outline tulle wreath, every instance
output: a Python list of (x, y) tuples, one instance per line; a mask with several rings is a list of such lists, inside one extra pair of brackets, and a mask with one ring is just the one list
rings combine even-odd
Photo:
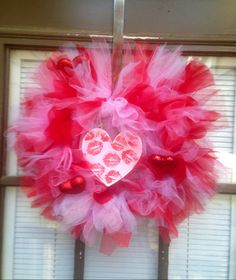
[(112, 56), (108, 44), (92, 43), (89, 47), (75, 46), (63, 47), (42, 63), (34, 77), (38, 86), (27, 89), (22, 105), (21, 115), (9, 130), (10, 137), (14, 137), (14, 145), (18, 158), (18, 162), (24, 173), (21, 183), (29, 197), (33, 197), (32, 207), (42, 207), (42, 213), (45, 217), (57, 220), (76, 237), (90, 245), (95, 243), (98, 232), (102, 235), (101, 250), (109, 255), (116, 246), (127, 247), (137, 226), (137, 217), (147, 217), (166, 241), (178, 235), (177, 225), (191, 214), (202, 210), (207, 200), (213, 196), (216, 191), (216, 173), (217, 160), (209, 143), (205, 141), (206, 132), (215, 128), (219, 114), (204, 105), (216, 94), (213, 77), (208, 68), (198, 60), (187, 61), (181, 54), (179, 48), (171, 51), (161, 45), (151, 51), (139, 45), (128, 48), (123, 55), (123, 67), (113, 88), (112, 81)]

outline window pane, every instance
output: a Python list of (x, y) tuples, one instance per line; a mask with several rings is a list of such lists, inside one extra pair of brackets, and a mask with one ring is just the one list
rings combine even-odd
[[(8, 122), (9, 125), (18, 117), (20, 109), (20, 101), (23, 99), (25, 90), (28, 86), (32, 85), (36, 85), (35, 81), (32, 80), (32, 75), (39, 65), (41, 61), (50, 55), (50, 52), (40, 51), (29, 51), (13, 50), (10, 54), (10, 70), (9, 93), (9, 99)], [(8, 149), (6, 167), (6, 171), (7, 175), (11, 176), (15, 176), (20, 173), (17, 167), (16, 155), (12, 149)]]
[(219, 121), (220, 129), (214, 132), (208, 132), (209, 139), (213, 142), (215, 149), (218, 153), (217, 155), (225, 166), (227, 171), (225, 176), (222, 174), (222, 178), (220, 178), (220, 182), (225, 182), (229, 183), (236, 182), (236, 160), (235, 153), (236, 149), (235, 134), (235, 113), (236, 103), (235, 99), (236, 85), (236, 58), (222, 57), (197, 57), (200, 59), (210, 68), (214, 76), (217, 89), (219, 90), (218, 94), (206, 105), (214, 109), (215, 109), (222, 114), (223, 118)]
[(70, 237), (68, 233), (64, 233), (58, 229), (57, 223), (46, 220), (40, 216), (40, 209), (30, 208), (30, 202), (19, 189), (10, 187), (6, 190), (6, 196), (4, 210), (4, 228), (3, 273), (3, 279), (73, 279), (74, 263), (74, 240)]
[[(29, 199), (16, 188), (7, 188), (6, 194), (4, 214), (4, 233), (3, 274), (4, 278), (11, 279), (73, 279), (74, 263), (74, 241), (68, 233), (64, 233), (58, 229), (58, 225), (53, 222), (49, 222), (40, 216), (40, 209), (31, 208)], [(23, 97), (23, 93), (26, 87), (33, 83), (31, 76), (42, 60), (47, 57), (51, 53), (42, 51), (12, 51), (10, 58), (10, 82), (9, 111), (8, 122), (10, 123), (18, 116), (20, 108), (20, 101)], [(10, 149), (7, 156), (7, 175), (17, 175), (19, 172), (17, 167), (15, 153)]]
[[(202, 214), (193, 216), (181, 224), (179, 238), (173, 241), (170, 247), (169, 264), (169, 275), (170, 279), (236, 279), (236, 252), (235, 248), (236, 232), (236, 227), (235, 223), (236, 217), (236, 196), (232, 195), (222, 195), (218, 194), (208, 206), (206, 211)], [(206, 63), (211, 69), (214, 76), (219, 93), (209, 104), (210, 108), (214, 108), (221, 113), (226, 118), (221, 121), (220, 125), (226, 126), (218, 131), (209, 133), (209, 138), (213, 141), (215, 148), (219, 153), (218, 155), (227, 168), (227, 174), (226, 178), (221, 178), (220, 182), (235, 182), (236, 178), (235, 171), (235, 112), (236, 72), (236, 58), (222, 57), (197, 57)]]
[(178, 239), (173, 240), (170, 247), (169, 264), (169, 279), (230, 279), (236, 279), (236, 273), (235, 269), (236, 257), (235, 245), (236, 235), (235, 221), (236, 217), (236, 196), (230, 195), (222, 195), (218, 194), (208, 206), (206, 212), (200, 215), (195, 215), (190, 218), (181, 225)]
[(158, 244), (158, 237), (155, 228), (148, 228), (147, 221), (143, 219), (140, 219), (139, 222), (137, 234), (133, 236), (131, 244), (129, 248), (118, 249), (110, 256), (106, 256), (100, 253), (98, 246), (94, 248), (86, 248), (85, 259), (85, 279), (157, 279), (158, 263), (158, 252), (157, 248)]

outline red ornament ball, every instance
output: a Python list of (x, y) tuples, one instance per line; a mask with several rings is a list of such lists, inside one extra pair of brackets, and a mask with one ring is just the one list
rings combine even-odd
[(64, 182), (59, 186), (60, 191), (65, 194), (77, 194), (83, 192), (85, 188), (85, 180), (83, 176), (77, 176), (72, 179)]

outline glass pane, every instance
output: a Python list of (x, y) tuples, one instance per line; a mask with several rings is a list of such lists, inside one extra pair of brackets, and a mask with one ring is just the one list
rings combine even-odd
[[(219, 182), (225, 182), (229, 183), (236, 182), (236, 161), (235, 150), (236, 146), (235, 141), (235, 110), (236, 74), (236, 58), (222, 57), (196, 57), (203, 61), (211, 70), (213, 74), (215, 79), (216, 87), (219, 91), (217, 95), (208, 102), (207, 106), (216, 110), (221, 113), (223, 117), (218, 124), (221, 128), (214, 132), (209, 132), (208, 134), (209, 138), (213, 143), (216, 151), (218, 152), (217, 155), (226, 168), (226, 172), (222, 172), (222, 179), (221, 177)], [(227, 175), (223, 175), (225, 173)]]
[(236, 261), (236, 252), (235, 248), (236, 232), (236, 196), (230, 195), (222, 195), (218, 194), (208, 206), (206, 212), (200, 215), (195, 215), (190, 218), (181, 225), (178, 238), (172, 241), (169, 253), (169, 279), (236, 279), (236, 269), (235, 265)]
[[(193, 216), (180, 225), (180, 229), (179, 238), (173, 241), (170, 247), (169, 264), (169, 275), (170, 279), (236, 279), (236, 252), (235, 248), (236, 232), (236, 196), (232, 195), (217, 195), (208, 206), (205, 213)], [(221, 177), (220, 182), (226, 182), (231, 183), (236, 181), (235, 156), (236, 145), (235, 142), (235, 114), (236, 70), (236, 58), (224, 57), (197, 57), (201, 60), (209, 67), (214, 75), (219, 94), (207, 105), (211, 108), (214, 108), (221, 113), (225, 117), (220, 124), (224, 127), (217, 131), (209, 133), (209, 137), (212, 141), (220, 159), (226, 167), (227, 173), (226, 177)]]
[(129, 248), (118, 248), (110, 257), (100, 253), (98, 246), (91, 248), (87, 247), (85, 257), (85, 279), (157, 279), (158, 263), (158, 236), (155, 229), (152, 227), (149, 228), (146, 219), (140, 219), (139, 221), (137, 233), (133, 236), (131, 244)]
[(30, 206), (30, 200), (21, 192), (17, 188), (9, 187), (6, 192), (4, 211), (4, 221), (3, 274), (3, 279), (73, 279), (74, 263), (74, 241), (68, 233), (65, 233), (58, 229), (57, 223), (46, 220), (40, 216), (40, 209), (32, 208)]

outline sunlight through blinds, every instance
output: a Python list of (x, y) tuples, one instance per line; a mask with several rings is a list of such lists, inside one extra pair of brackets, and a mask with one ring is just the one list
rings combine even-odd
[[(169, 263), (169, 279), (236, 279), (236, 242), (236, 196), (219, 194), (212, 201), (208, 206), (206, 211), (203, 214), (195, 215), (181, 224), (179, 238), (174, 240), (171, 244), (170, 248)], [(219, 93), (212, 102), (212, 106), (224, 115), (225, 119), (222, 123), (225, 127), (218, 131), (209, 133), (210, 138), (214, 144), (215, 150), (219, 151), (222, 161), (227, 165), (227, 177), (220, 180), (224, 182), (235, 182), (235, 117), (236, 71), (236, 59), (224, 57), (205, 57), (203, 60), (211, 69), (214, 76)]]
[(118, 248), (111, 256), (107, 256), (100, 253), (98, 246), (90, 248), (86, 247), (85, 258), (85, 279), (153, 279), (157, 279), (158, 265), (158, 237), (154, 228), (149, 228), (146, 220), (140, 218), (137, 233), (133, 237), (132, 241), (129, 248)]
[[(3, 279), (73, 279), (74, 265), (74, 251), (75, 243), (68, 233), (63, 233), (58, 229), (58, 225), (54, 222), (47, 221), (40, 216), (40, 209), (31, 208), (29, 199), (17, 188), (9, 187), (6, 192), (4, 218)], [(33, 82), (31, 79), (32, 73), (39, 64), (41, 60), (49, 54), (48, 52), (12, 51), (10, 58), (10, 75), (9, 118), (9, 123), (16, 118), (19, 112), (19, 107), (20, 101), (23, 97), (24, 89)], [(15, 154), (9, 149), (7, 161), (7, 175), (15, 175), (18, 173)]]
[(235, 249), (236, 231), (235, 227), (236, 213), (236, 200), (234, 195), (224, 195), (218, 194), (208, 206), (206, 212), (200, 215), (195, 215), (190, 218), (181, 225), (178, 239), (173, 240), (170, 247), (169, 264), (169, 279), (236, 279), (236, 253)]

